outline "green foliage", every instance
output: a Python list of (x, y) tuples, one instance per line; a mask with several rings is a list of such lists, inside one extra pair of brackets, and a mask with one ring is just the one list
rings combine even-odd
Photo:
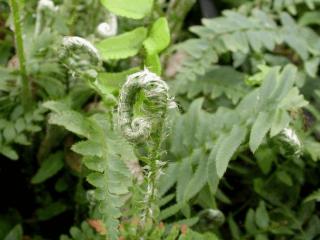
[(149, 32), (148, 38), (143, 42), (143, 44), (148, 54), (154, 54), (159, 53), (165, 49), (166, 48), (167, 48), (170, 42), (170, 32), (166, 18), (159, 18), (152, 26)]
[(135, 19), (140, 19), (151, 13), (151, 12), (153, 5), (153, 0), (138, 0), (134, 2), (133, 2), (129, 0), (101, 0), (102, 4), (110, 11), (120, 16), (122, 16)]
[(12, 229), (11, 229), (7, 236), (3, 239), (6, 240), (21, 240), (23, 236), (23, 231), (21, 225), (17, 225)]
[[(0, 239), (59, 239), (64, 240), (133, 239), (167, 240), (200, 239), (253, 239), (257, 240), (276, 239), (309, 240), (318, 239), (320, 235), (319, 199), (320, 117), (319, 65), (320, 61), (319, 26), (319, 0), (257, 0), (245, 1), (223, 0), (218, 1), (172, 0), (150, 0), (0, 1), (0, 163), (0, 186), (4, 193), (0, 205)], [(113, 34), (101, 36), (101, 24)], [(208, 11), (214, 18), (201, 20), (203, 14)], [(200, 22), (201, 26), (191, 26)]]
[(58, 152), (51, 155), (46, 159), (43, 162), (39, 169), (35, 175), (31, 180), (32, 183), (34, 184), (38, 184), (46, 180), (54, 175), (64, 167), (63, 158), (64, 157), (62, 152)]
[(121, 196), (128, 193), (128, 188), (131, 184), (130, 178), (130, 174), (126, 166), (121, 152), (119, 152), (121, 144), (115, 134), (112, 134), (112, 129), (103, 121), (108, 117), (104, 114), (95, 114), (90, 117), (86, 117), (75, 111), (64, 108), (62, 111), (56, 107), (60, 103), (53, 102), (49, 102), (44, 105), (56, 113), (50, 116), (50, 123), (62, 126), (76, 134), (85, 137), (87, 141), (82, 141), (73, 145), (72, 150), (83, 156), (83, 164), (91, 171), (86, 177), (88, 182), (95, 187), (93, 195), (97, 203), (96, 208), (93, 212), (94, 217), (103, 221), (104, 225), (108, 230), (108, 237), (111, 239), (117, 239), (118, 232), (117, 227), (119, 223), (118, 219), (121, 215), (119, 208), (123, 205), (123, 200)]
[(121, 59), (131, 57), (137, 54), (141, 48), (143, 43), (147, 36), (147, 31), (145, 27), (140, 27), (129, 32), (116, 36), (106, 39), (98, 43), (97, 46), (104, 60), (115, 59)]

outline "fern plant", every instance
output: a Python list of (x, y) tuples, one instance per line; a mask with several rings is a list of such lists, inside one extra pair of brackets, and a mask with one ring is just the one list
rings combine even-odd
[[(2, 195), (0, 207), (0, 238), (7, 239), (106, 239), (273, 239), (311, 240), (320, 237), (320, 220), (316, 203), (319, 199), (319, 108), (319, 39), (318, 0), (301, 0), (245, 1), (222, 0), (215, 3), (219, 17), (202, 20), (202, 25), (191, 27), (189, 34), (185, 28), (199, 22), (202, 13), (194, 0), (174, 1), (152, 0), (4, 1), (0, 1), (0, 143), (1, 163), (0, 186), (6, 194)], [(225, 10), (228, 5), (238, 7)], [(169, 109), (177, 105), (175, 112)]]

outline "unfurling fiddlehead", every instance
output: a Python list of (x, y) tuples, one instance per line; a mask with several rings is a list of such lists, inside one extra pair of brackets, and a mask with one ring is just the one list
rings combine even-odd
[(110, 13), (108, 17), (108, 21), (106, 22), (100, 23), (97, 28), (97, 35), (102, 38), (105, 38), (113, 36), (117, 34), (118, 28), (118, 24), (116, 15)]
[(279, 145), (281, 154), (286, 157), (292, 158), (297, 158), (301, 156), (302, 152), (302, 144), (293, 128), (286, 128), (282, 130), (280, 134), (276, 136), (275, 140), (278, 145)]
[[(121, 90), (118, 108), (118, 124), (123, 135), (130, 142), (137, 144), (141, 144), (142, 142), (149, 147), (148, 149), (147, 164), (144, 168), (146, 172), (146, 188), (145, 197), (143, 203), (143, 210), (141, 220), (142, 226), (146, 221), (154, 218), (154, 212), (157, 190), (157, 182), (162, 172), (161, 170), (165, 163), (160, 160), (161, 156), (161, 144), (164, 138), (164, 125), (166, 121), (166, 116), (170, 102), (167, 84), (158, 76), (146, 69), (143, 71), (130, 75)], [(142, 104), (138, 105), (141, 100)], [(138, 111), (134, 108), (139, 108)]]
[[(96, 78), (98, 70), (102, 67), (102, 61), (99, 54), (97, 49), (87, 40), (80, 37), (74, 36), (68, 36), (63, 38), (62, 46), (62, 50), (60, 54), (60, 58), (63, 63), (69, 68), (75, 72), (79, 73), (86, 76), (90, 78)], [(81, 54), (85, 54), (89, 56), (89, 60), (82, 58)]]
[(225, 215), (218, 209), (208, 209), (201, 211), (199, 214), (200, 220), (207, 224), (212, 224), (216, 226), (218, 226), (222, 225), (225, 221)]
[[(124, 137), (129, 141), (135, 143), (140, 143), (143, 141), (148, 139), (155, 130), (157, 130), (159, 123), (163, 122), (167, 111), (169, 99), (167, 84), (159, 77), (155, 74), (146, 69), (145, 70), (134, 74), (130, 75), (121, 90), (118, 109), (118, 123)], [(134, 106), (139, 93), (143, 95), (144, 99), (143, 116), (134, 118)]]
[(101, 61), (98, 51), (90, 42), (83, 38), (75, 36), (68, 36), (63, 38), (63, 50), (61, 54), (61, 58), (64, 58), (69, 56), (74, 52), (79, 50), (89, 55), (93, 64), (99, 64)]
[(45, 10), (46, 11), (55, 13), (58, 9), (58, 7), (56, 7), (52, 1), (53, 0), (40, 0), (38, 3), (37, 8), (36, 19), (35, 30), (34, 35), (37, 36), (44, 28), (46, 22), (44, 18), (43, 18)]

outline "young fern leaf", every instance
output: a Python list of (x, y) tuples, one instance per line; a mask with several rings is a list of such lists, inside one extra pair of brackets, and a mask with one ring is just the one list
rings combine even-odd
[(278, 134), (275, 138), (276, 143), (279, 145), (280, 149), (280, 153), (286, 157), (291, 158), (298, 158), (301, 156), (303, 148), (302, 144), (293, 128), (286, 127), (288, 128), (283, 129), (280, 134)]
[(63, 48), (60, 56), (62, 60), (70, 56), (74, 52), (79, 50), (89, 55), (90, 59), (91, 60), (93, 64), (101, 64), (101, 59), (97, 49), (93, 46), (90, 42), (83, 38), (74, 36), (68, 36), (63, 38), (63, 43), (62, 41)]
[(38, 36), (43, 29), (45, 25), (46, 21), (45, 22), (44, 16), (46, 11), (51, 12), (56, 12), (58, 9), (51, 0), (40, 0), (38, 3), (36, 15), (36, 21), (34, 35), (37, 36)]
[[(75, 73), (79, 76), (92, 80), (96, 80), (98, 76), (98, 73), (102, 67), (102, 61), (99, 53), (97, 49), (90, 42), (83, 38), (74, 36), (68, 36), (63, 38), (62, 46), (62, 50), (60, 53), (60, 58), (62, 62), (65, 66), (71, 70), (71, 72)], [(83, 55), (86, 55), (90, 58), (87, 60), (83, 58)]]
[(97, 28), (97, 35), (102, 38), (104, 38), (111, 37), (116, 35), (118, 30), (118, 23), (117, 16), (113, 14), (109, 14), (107, 22), (100, 23)]
[[(161, 122), (162, 122), (165, 117), (168, 106), (169, 98), (167, 84), (159, 77), (151, 72), (147, 69), (143, 70), (143, 71), (130, 75), (121, 90), (118, 109), (118, 124), (125, 138), (129, 141), (135, 143), (140, 143), (143, 141), (148, 139), (157, 127), (155, 126)], [(145, 98), (146, 106), (144, 110), (146, 116), (133, 118), (134, 106), (137, 96), (140, 91)]]
[[(147, 166), (145, 166), (146, 174), (146, 183), (147, 187), (145, 195), (142, 216), (142, 226), (148, 221), (154, 219), (154, 213), (157, 191), (157, 183), (159, 178), (162, 173), (161, 169), (165, 164), (160, 160), (161, 154), (160, 150), (162, 142), (164, 138), (164, 132), (163, 130), (169, 103), (168, 85), (159, 77), (147, 69), (128, 76), (128, 77), (126, 82), (121, 89), (118, 108), (118, 125), (124, 137), (129, 141), (135, 144), (141, 144), (143, 141), (149, 148)], [(139, 97), (142, 97), (141, 103), (136, 106), (138, 101), (139, 104)], [(138, 117), (135, 116), (136, 112), (140, 113)]]

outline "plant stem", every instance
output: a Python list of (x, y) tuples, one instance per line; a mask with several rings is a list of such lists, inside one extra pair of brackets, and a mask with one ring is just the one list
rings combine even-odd
[(15, 39), (16, 49), (19, 61), (21, 80), (22, 78), (22, 103), (25, 109), (25, 110), (29, 110), (31, 106), (32, 102), (32, 97), (30, 83), (28, 79), (26, 67), (26, 63), (24, 51), (24, 45), (22, 35), (22, 31), (19, 5), (17, 0), (10, 0), (10, 6), (13, 16), (14, 27), (15, 33)]
[[(143, 226), (150, 219), (151, 221), (154, 220), (155, 215), (153, 215), (155, 208), (154, 206), (157, 200), (157, 189), (158, 179), (160, 176), (161, 169), (162, 167), (160, 159), (161, 158), (161, 154), (160, 152), (163, 141), (165, 137), (164, 130), (164, 123), (162, 123), (159, 127), (159, 133), (160, 137), (155, 140), (155, 143), (150, 152), (149, 158), (150, 164), (149, 162), (149, 167), (147, 175), (147, 190), (145, 204), (145, 209), (143, 215)], [(165, 117), (162, 118), (165, 119)]]
[(169, 6), (168, 5), (167, 16), (169, 24), (170, 30), (172, 34), (172, 42), (174, 43), (178, 39), (179, 35), (184, 23), (184, 21), (188, 13), (196, 2), (196, 0), (171, 0)]

